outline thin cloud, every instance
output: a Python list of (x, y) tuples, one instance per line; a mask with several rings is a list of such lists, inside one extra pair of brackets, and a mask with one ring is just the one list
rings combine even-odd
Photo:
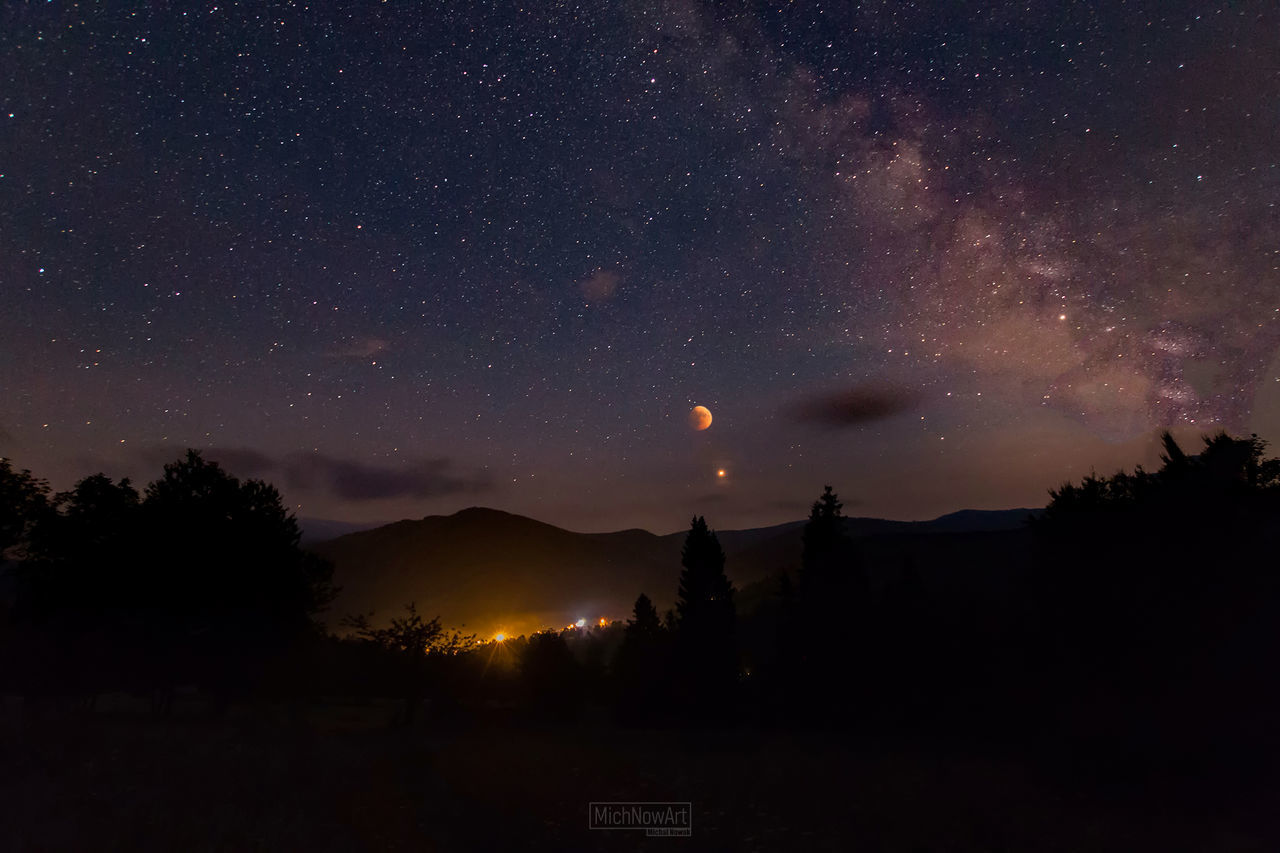
[(888, 385), (866, 384), (843, 390), (814, 395), (791, 406), (790, 415), (798, 423), (830, 427), (845, 427), (858, 426), (886, 419), (909, 410), (916, 404), (916, 396), (907, 390)]
[(289, 487), (321, 490), (346, 501), (367, 501), (394, 498), (411, 498), (422, 499), (453, 495), (488, 493), (495, 489), (493, 478), (483, 471), (465, 470), (452, 460), (442, 457), (412, 461), (393, 466), (384, 466), (333, 457), (318, 453), (296, 453), (286, 456), (280, 468)]
[(390, 347), (390, 342), (382, 338), (374, 337), (365, 337), (363, 338), (355, 338), (331, 353), (332, 356), (340, 358), (371, 359), (387, 351)]
[(584, 298), (591, 303), (605, 302), (615, 295), (622, 277), (615, 271), (602, 269), (594, 272), (580, 283), (579, 288)]
[[(260, 478), (270, 474), (277, 468), (276, 463), (270, 456), (250, 448), (228, 448), (202, 451), (202, 455), (206, 460), (218, 463), (226, 471), (234, 476)], [(180, 458), (185, 455), (185, 450), (178, 454), (168, 453), (173, 458)]]
[[(287, 489), (327, 494), (345, 501), (359, 502), (398, 498), (426, 499), (452, 495), (476, 495), (496, 490), (496, 481), (486, 471), (468, 468), (446, 457), (406, 460), (402, 463), (381, 465), (314, 452), (295, 452), (276, 457), (251, 448), (201, 448), (202, 458), (217, 463), (232, 476), (267, 480)], [(163, 465), (185, 457), (186, 448), (152, 446), (134, 451), (133, 456), (137, 463), (146, 468), (149, 480), (160, 475)]]

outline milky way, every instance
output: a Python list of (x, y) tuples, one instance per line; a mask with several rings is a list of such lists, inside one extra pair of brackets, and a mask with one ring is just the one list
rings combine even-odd
[[(11, 2), (0, 13), (0, 386), (0, 452), (63, 485), (96, 469), (146, 479), (184, 446), (200, 447), (238, 473), (274, 479), (301, 515), (383, 520), (487, 503), (582, 529), (633, 526), (675, 529), (700, 508), (721, 528), (796, 518), (827, 481), (860, 513), (920, 517), (961, 507), (1033, 504), (1066, 476), (1153, 459), (1157, 429), (1254, 431), (1280, 441), (1280, 165), (1280, 44), (1274, 3), (998, 4), (718, 5), (688, 1), (577, 6), (462, 4), (442, 15), (407, 5), (241, 4), (129, 9)], [(684, 419), (695, 402), (715, 411), (714, 427), (691, 435)]]

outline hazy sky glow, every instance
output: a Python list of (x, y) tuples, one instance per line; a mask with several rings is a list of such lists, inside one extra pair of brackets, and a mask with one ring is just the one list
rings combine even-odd
[[(859, 514), (925, 518), (958, 508), (1036, 505), (1062, 479), (1155, 459), (1155, 431), (1229, 428), (1280, 442), (1280, 43), (1274, 2), (990, 3), (728, 4), (678, 3), (455, 4), (443, 15), (416, 4), (133, 4), (3, 3), (0, 26), (0, 452), (62, 486), (97, 469), (147, 480), (187, 445), (206, 449), (236, 474), (273, 479), (302, 516), (389, 521), (485, 503), (577, 529), (679, 529), (695, 509), (723, 529), (799, 518), (826, 482)], [(714, 425), (695, 433), (688, 418), (695, 403), (709, 407)]]

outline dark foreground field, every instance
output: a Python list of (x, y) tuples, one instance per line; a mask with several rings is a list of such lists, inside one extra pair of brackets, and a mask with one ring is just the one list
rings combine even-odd
[[(1211, 777), (1150, 778), (1050, 747), (1033, 755), (1009, 746), (941, 746), (914, 740), (739, 730), (708, 735), (624, 731), (601, 725), (546, 730), (514, 725), (384, 727), (386, 707), (333, 706), (300, 711), (235, 709), (216, 719), (192, 716), (159, 721), (140, 714), (23, 711), (4, 720), (0, 784), (4, 850), (667, 850), (671, 849), (897, 851), (1275, 851), (1280, 794), (1266, 772), (1239, 786)], [(589, 801), (692, 801), (692, 838), (647, 838), (637, 832), (587, 830)]]

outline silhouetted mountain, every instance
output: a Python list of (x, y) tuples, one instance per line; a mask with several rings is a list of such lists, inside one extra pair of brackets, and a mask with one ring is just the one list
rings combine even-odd
[(544, 626), (562, 626), (580, 618), (623, 617), (639, 590), (652, 589), (656, 600), (664, 601), (672, 596), (680, 563), (668, 561), (660, 538), (640, 530), (601, 534), (577, 534), (524, 517), (490, 509), (469, 508), (453, 515), (401, 521), (372, 530), (350, 534), (314, 547), (317, 552), (334, 561), (336, 582), (343, 589), (330, 611), (330, 624), (346, 613), (374, 613), (373, 621), (395, 614), (404, 603), (415, 600), (423, 613), (485, 637), (495, 632), (526, 633)]
[[(648, 593), (661, 613), (674, 603), (684, 532), (660, 536), (636, 529), (607, 533), (578, 533), (498, 510), (474, 507), (452, 515), (402, 521), (341, 536), (311, 547), (335, 563), (335, 584), (342, 588), (326, 619), (332, 627), (346, 614), (373, 612), (375, 623), (396, 614), (405, 603), (415, 601), (423, 613), (486, 638), (496, 632), (527, 633), (542, 627), (562, 626), (579, 619), (624, 618), (639, 592)], [(963, 511), (920, 523), (861, 518), (847, 519), (850, 534), (866, 544), (873, 576), (877, 566), (895, 567), (908, 557), (930, 564), (937, 562), (977, 570), (988, 564), (983, 553), (1007, 548), (998, 532), (1015, 530), (1033, 510)], [(726, 556), (726, 574), (741, 589), (799, 565), (803, 521), (762, 528), (717, 532)]]
[(331, 540), (348, 534), (372, 529), (382, 526), (387, 522), (349, 522), (329, 519), (307, 518), (300, 518), (298, 522), (301, 533), (301, 541), (303, 545), (310, 545)]
[(1004, 510), (963, 510), (944, 515), (931, 521), (915, 523), (926, 526), (927, 532), (936, 533), (946, 532), (959, 533), (993, 532), (1022, 529), (1026, 526), (1028, 518), (1040, 516), (1044, 510), (1040, 508), (1019, 508)]
[[(781, 570), (792, 571), (800, 567), (801, 537), (805, 522), (797, 521), (764, 528), (716, 532), (726, 553), (726, 570), (732, 580), (741, 587), (772, 575)], [(962, 510), (927, 521), (903, 521), (858, 517), (844, 519), (847, 534), (857, 540), (879, 537), (915, 537), (946, 533), (957, 534), (975, 534), (1023, 530), (1029, 517), (1041, 514), (1041, 509), (1011, 509), (1007, 510)], [(683, 540), (683, 532), (662, 537), (678, 545)], [(899, 542), (890, 549), (905, 547), (905, 543)]]

